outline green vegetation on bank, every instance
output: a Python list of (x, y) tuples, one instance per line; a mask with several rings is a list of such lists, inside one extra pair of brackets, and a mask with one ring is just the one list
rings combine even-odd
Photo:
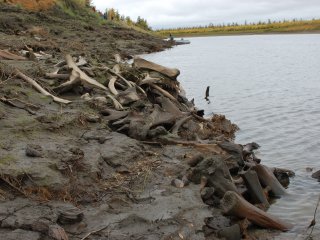
[(320, 31), (320, 19), (306, 20), (298, 20), (294, 19), (292, 20), (274, 21), (268, 20), (268, 22), (264, 22), (239, 24), (236, 23), (216, 25), (210, 24), (206, 26), (189, 27), (181, 28), (161, 29), (156, 31), (157, 34), (163, 37), (167, 37), (171, 34), (176, 37), (198, 36), (219, 35), (225, 35), (252, 34), (275, 33), (287, 33), (310, 32), (315, 32)]

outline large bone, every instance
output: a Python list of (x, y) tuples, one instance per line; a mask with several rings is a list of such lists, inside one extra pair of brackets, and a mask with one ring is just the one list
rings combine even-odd
[(118, 96), (118, 92), (115, 88), (115, 82), (117, 81), (117, 77), (111, 77), (110, 81), (109, 79), (108, 87), (111, 93), (116, 96), (117, 94)]
[(173, 135), (178, 136), (178, 132), (180, 128), (183, 124), (193, 118), (191, 117), (193, 116), (188, 115), (190, 116), (185, 116), (185, 117), (178, 120), (172, 128), (171, 132), (172, 132)]
[(221, 207), (224, 213), (224, 214), (241, 218), (246, 218), (253, 223), (259, 226), (266, 228), (275, 229), (283, 231), (287, 231), (293, 227), (290, 224), (286, 223), (279, 219), (265, 212), (251, 204), (241, 197), (236, 193), (232, 191), (227, 191), (221, 201)]
[(271, 188), (271, 192), (272, 192), (274, 196), (278, 197), (285, 194), (286, 192), (282, 185), (281, 184), (274, 175), (273, 173), (268, 167), (261, 164), (256, 164), (253, 168), (257, 173), (259, 179), (263, 186), (268, 186)]
[(66, 104), (71, 103), (71, 101), (60, 98), (55, 96), (51, 94), (43, 88), (33, 79), (29, 77), (24, 74), (19, 70), (18, 69), (14, 69), (15, 75), (24, 80), (30, 84), (37, 90), (44, 95), (50, 97), (56, 102)]
[(192, 174), (190, 176), (190, 180), (198, 185), (201, 181), (201, 177), (205, 177), (207, 180), (206, 186), (210, 187), (214, 187), (216, 195), (221, 198), (224, 196), (225, 192), (230, 191), (237, 192), (237, 189), (232, 180), (231, 176), (227, 167), (222, 158), (217, 157), (213, 157), (204, 160), (199, 163), (193, 170)]
[(0, 50), (0, 59), (2, 58), (10, 60), (26, 60), (26, 58), (21, 56), (16, 55), (5, 50)]
[(269, 207), (269, 204), (267, 199), (260, 184), (258, 177), (255, 171), (249, 169), (249, 170), (241, 174), (242, 177), (246, 185), (252, 200), (255, 203), (260, 203), (264, 204), (265, 207)]
[(102, 110), (101, 109), (100, 114), (107, 117), (103, 118), (106, 120), (113, 121), (118, 120), (125, 117), (129, 114), (129, 111), (119, 111), (111, 109), (106, 108)]
[(87, 75), (82, 71), (79, 68), (73, 60), (71, 55), (67, 54), (65, 58), (68, 66), (72, 70), (69, 81), (66, 82), (55, 88), (55, 91), (57, 91), (60, 93), (64, 92), (69, 90), (80, 83), (84, 84), (82, 85), (87, 85), (91, 87), (98, 88), (103, 90), (107, 90), (107, 87), (98, 82)]
[(178, 78), (177, 77), (180, 73), (181, 72), (177, 69), (168, 68), (157, 64), (146, 60), (139, 57), (135, 57), (134, 60), (134, 66), (140, 69), (146, 69), (155, 71), (160, 73), (170, 78), (174, 79)]

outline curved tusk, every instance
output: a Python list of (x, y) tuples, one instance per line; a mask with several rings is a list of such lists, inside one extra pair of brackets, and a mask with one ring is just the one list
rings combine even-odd
[(117, 81), (117, 77), (111, 77), (111, 78), (108, 84), (108, 87), (113, 95), (116, 95), (114, 96), (118, 95), (118, 92), (115, 87), (115, 82)]

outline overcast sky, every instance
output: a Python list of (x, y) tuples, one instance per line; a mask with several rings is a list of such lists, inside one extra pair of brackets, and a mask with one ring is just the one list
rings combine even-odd
[(257, 21), (261, 20), (265, 21), (269, 19), (276, 20), (299, 18), (307, 19), (316, 18), (320, 18), (320, 0), (93, 0), (93, 3), (100, 11), (104, 12), (106, 8), (113, 8), (118, 9), (120, 13), (130, 17), (135, 20), (139, 16), (145, 18), (154, 29), (171, 27), (203, 25), (211, 23), (215, 24), (236, 22), (240, 23)]

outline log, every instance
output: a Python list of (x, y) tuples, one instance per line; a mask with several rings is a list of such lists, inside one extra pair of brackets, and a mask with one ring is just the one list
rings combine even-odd
[(254, 203), (258, 204), (260, 203), (264, 204), (265, 207), (269, 207), (269, 203), (265, 195), (258, 178), (257, 174), (254, 170), (250, 170), (250, 169), (245, 172), (240, 174), (243, 179), (249, 192), (251, 198), (253, 202)]
[(272, 194), (276, 197), (280, 197), (280, 196), (285, 194), (286, 192), (282, 185), (281, 184), (277, 179), (269, 168), (261, 164), (257, 164), (251, 169), (255, 170), (261, 183), (264, 187), (269, 186), (271, 189)]
[(286, 223), (279, 219), (265, 212), (251, 204), (234, 192), (232, 191), (227, 191), (221, 201), (221, 207), (224, 214), (231, 216), (235, 216), (241, 218), (246, 218), (253, 223), (261, 227), (265, 228), (274, 229), (282, 231), (289, 231), (292, 227), (290, 224)]
[(139, 69), (143, 69), (152, 70), (160, 73), (172, 79), (176, 79), (180, 72), (178, 69), (168, 68), (146, 60), (139, 57), (136, 57), (135, 56), (133, 65)]

